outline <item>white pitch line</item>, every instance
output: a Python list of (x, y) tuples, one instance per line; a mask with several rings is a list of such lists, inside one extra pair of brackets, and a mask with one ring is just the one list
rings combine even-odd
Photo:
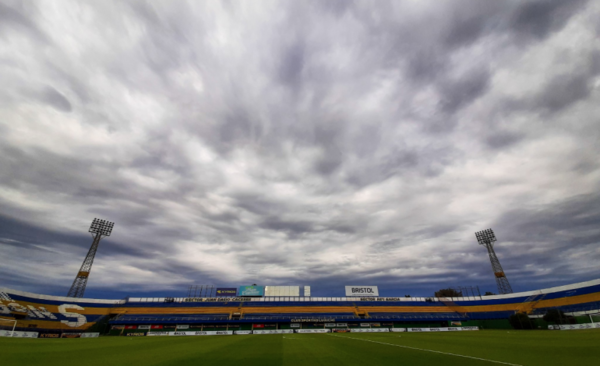
[(495, 363), (513, 366), (522, 366), (522, 365), (492, 360), (481, 358), (476, 357), (457, 354), (438, 351), (407, 346), (376, 341), (364, 339), (355, 338), (351, 337), (340, 336), (329, 334), (327, 335), (345, 339), (351, 339), (355, 340), (371, 342), (386, 345), (416, 350), (429, 352), (455, 356), (460, 357), (473, 359), (485, 361)]

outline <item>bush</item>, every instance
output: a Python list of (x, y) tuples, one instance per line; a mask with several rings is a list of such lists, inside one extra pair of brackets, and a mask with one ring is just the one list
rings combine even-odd
[(543, 320), (549, 323), (560, 324), (575, 324), (577, 323), (575, 317), (566, 315), (562, 310), (556, 309), (549, 309), (545, 315), (544, 314)]
[(527, 314), (523, 313), (516, 313), (512, 315), (508, 319), (511, 325), (514, 329), (534, 329), (535, 326)]

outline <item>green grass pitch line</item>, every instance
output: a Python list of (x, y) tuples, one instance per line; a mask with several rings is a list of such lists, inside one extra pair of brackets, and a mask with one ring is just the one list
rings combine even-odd
[(273, 335), (164, 337), (104, 337), (93, 339), (22, 339), (0, 338), (0, 366), (71, 366), (142, 365), (146, 366), (231, 365), (257, 366), (284, 365), (362, 365), (439, 365), (450, 366), (493, 365), (492, 361), (524, 366), (547, 365), (599, 365), (600, 356), (597, 346), (600, 342), (600, 330), (560, 331), (524, 331), (486, 330), (475, 332), (421, 333), (351, 333), (331, 335), (323, 334), (295, 334)]

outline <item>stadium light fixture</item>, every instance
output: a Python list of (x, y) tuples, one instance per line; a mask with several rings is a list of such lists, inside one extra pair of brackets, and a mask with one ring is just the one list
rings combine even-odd
[(489, 257), (496, 280), (499, 293), (504, 294), (512, 293), (513, 291), (508, 280), (496, 255), (494, 249), (494, 244), (497, 240), (495, 234), (491, 228), (474, 233), (480, 245), (483, 245), (487, 248)]
[(110, 236), (115, 223), (104, 220), (95, 218), (90, 226), (89, 231), (92, 234), (93, 240), (92, 244), (85, 259), (84, 260), (82, 265), (74, 280), (72, 285), (67, 295), (69, 297), (74, 297), (79, 298), (83, 297), (93, 262), (100, 240), (104, 237)]

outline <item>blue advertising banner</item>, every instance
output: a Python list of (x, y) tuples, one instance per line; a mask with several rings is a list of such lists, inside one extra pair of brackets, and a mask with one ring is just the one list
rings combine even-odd
[(235, 288), (217, 288), (216, 291), (216, 296), (219, 297), (228, 297), (226, 296), (235, 297), (237, 294), (237, 289)]
[(264, 296), (264, 286), (240, 286), (239, 289), (239, 296)]

